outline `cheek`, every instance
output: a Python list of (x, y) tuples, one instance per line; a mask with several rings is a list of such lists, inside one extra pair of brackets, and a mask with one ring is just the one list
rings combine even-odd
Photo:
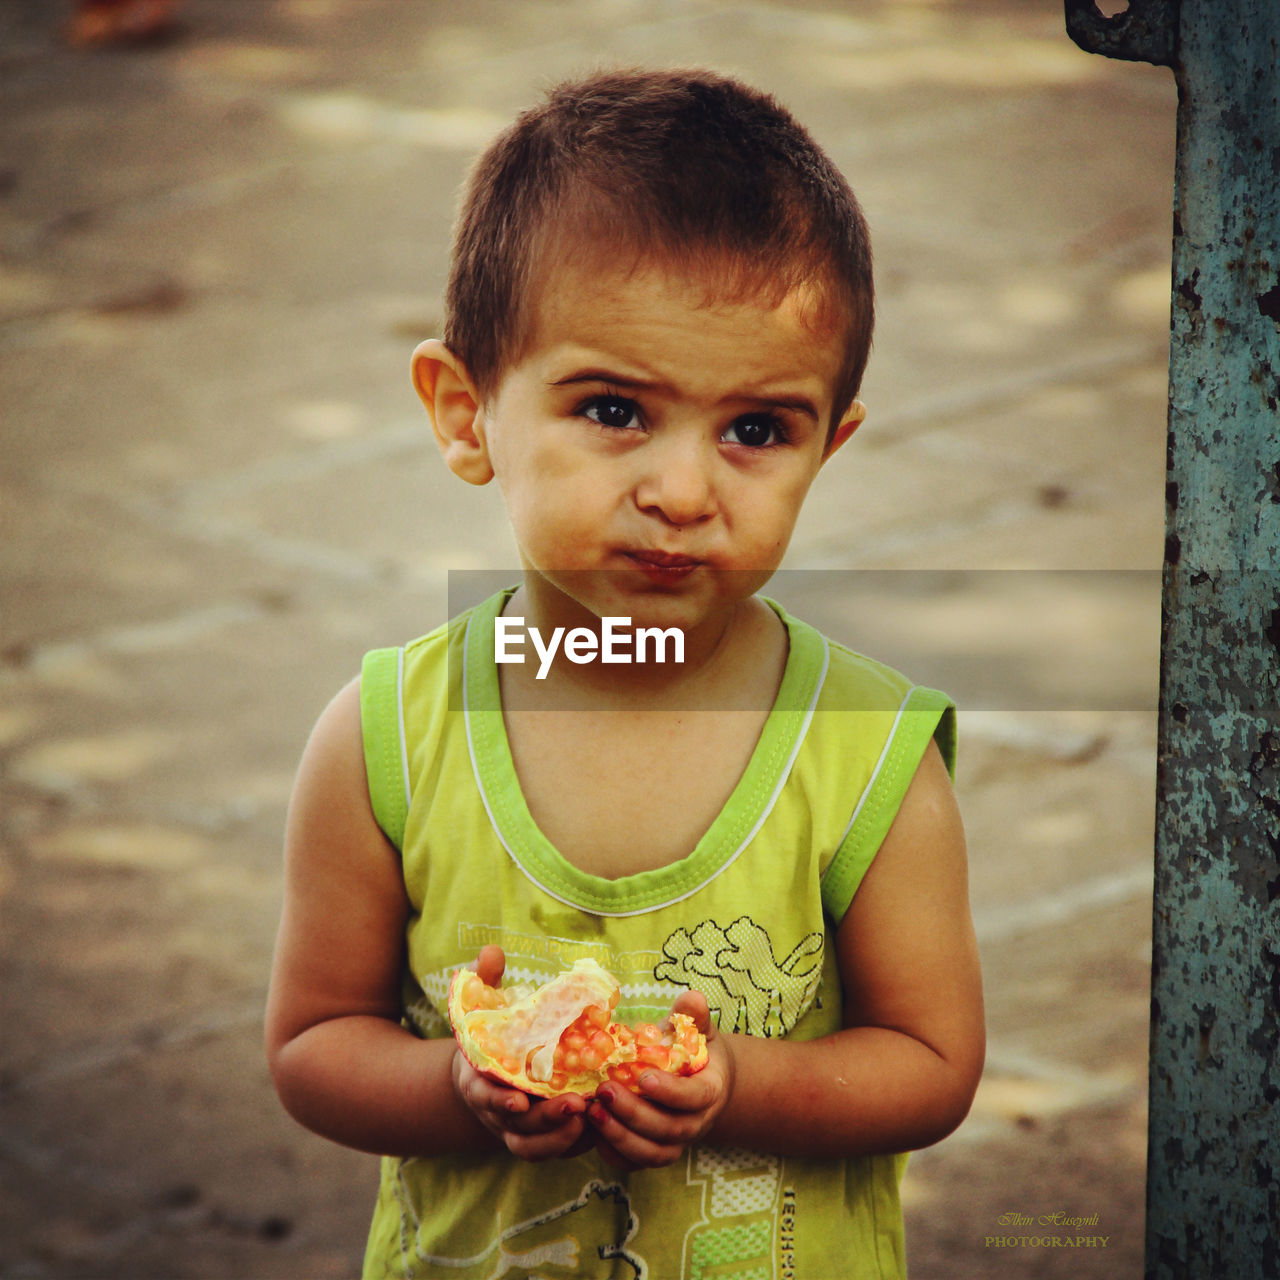
[(575, 482), (572, 467), (552, 448), (537, 446), (530, 433), (517, 440), (504, 439), (490, 450), (496, 477), (513, 523), (521, 523), (540, 518), (545, 519), (571, 505), (566, 496), (579, 486)]
[(734, 505), (738, 535), (754, 542), (760, 547), (771, 546), (788, 538), (794, 526), (813, 478), (808, 473), (792, 477), (782, 478), (765, 493), (759, 491), (747, 492)]
[(526, 470), (518, 479), (509, 477), (503, 491), (510, 521), (521, 544), (528, 551), (540, 550), (571, 554), (598, 539), (609, 523), (609, 497), (604, 486), (559, 468)]

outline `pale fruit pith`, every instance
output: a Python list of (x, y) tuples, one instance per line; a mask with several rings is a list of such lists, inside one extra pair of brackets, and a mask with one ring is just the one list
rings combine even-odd
[(637, 1092), (640, 1073), (650, 1068), (687, 1076), (707, 1065), (707, 1046), (693, 1019), (679, 1012), (671, 1016), (669, 1030), (650, 1023), (633, 1027), (611, 1020), (620, 995), (617, 980), (592, 959), (585, 959), (541, 986), (488, 987), (472, 969), (457, 970), (450, 985), (449, 1016), (459, 1048), (470, 1063), (484, 1074), (532, 1094), (548, 1098), (573, 1091), (589, 1097), (610, 1080)]

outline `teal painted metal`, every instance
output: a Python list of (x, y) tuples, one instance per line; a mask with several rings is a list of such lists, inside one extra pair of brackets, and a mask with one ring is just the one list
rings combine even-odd
[(1143, 61), (1158, 65), (1173, 66), (1176, 49), (1179, 0), (1132, 0), (1125, 10), (1110, 17), (1103, 16), (1093, 0), (1066, 0), (1066, 24), (1068, 33), (1075, 42), (1088, 51), (1123, 60)]
[[(1166, 542), (1163, 606), (1152, 996), (1146, 1267), (1150, 1280), (1273, 1280), (1280, 1275), (1280, 0), (1133, 0), (1129, 13), (1144, 9), (1143, 22), (1123, 36), (1118, 22), (1067, 0), (1069, 31), (1090, 51), (1089, 28), (1102, 24), (1129, 57), (1173, 65), (1179, 93), (1174, 219)], [(1170, 25), (1157, 33), (1159, 9)]]

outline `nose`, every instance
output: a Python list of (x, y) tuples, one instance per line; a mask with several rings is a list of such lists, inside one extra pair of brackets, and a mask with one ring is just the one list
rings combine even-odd
[(641, 465), (643, 469), (636, 485), (635, 500), (640, 510), (658, 517), (668, 524), (679, 527), (695, 524), (710, 518), (716, 508), (715, 473), (715, 450), (696, 438), (657, 440), (642, 452)]

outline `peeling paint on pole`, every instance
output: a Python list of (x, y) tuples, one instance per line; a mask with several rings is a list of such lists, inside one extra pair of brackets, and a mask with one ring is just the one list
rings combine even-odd
[(1179, 87), (1178, 156), (1175, 184), (1166, 541), (1161, 668), (1147, 1210), (1147, 1276), (1269, 1280), (1280, 1275), (1280, 4), (1275, 0), (1135, 0), (1126, 14), (1106, 20), (1091, 3), (1067, 0), (1068, 30), (1090, 51), (1171, 64)]

